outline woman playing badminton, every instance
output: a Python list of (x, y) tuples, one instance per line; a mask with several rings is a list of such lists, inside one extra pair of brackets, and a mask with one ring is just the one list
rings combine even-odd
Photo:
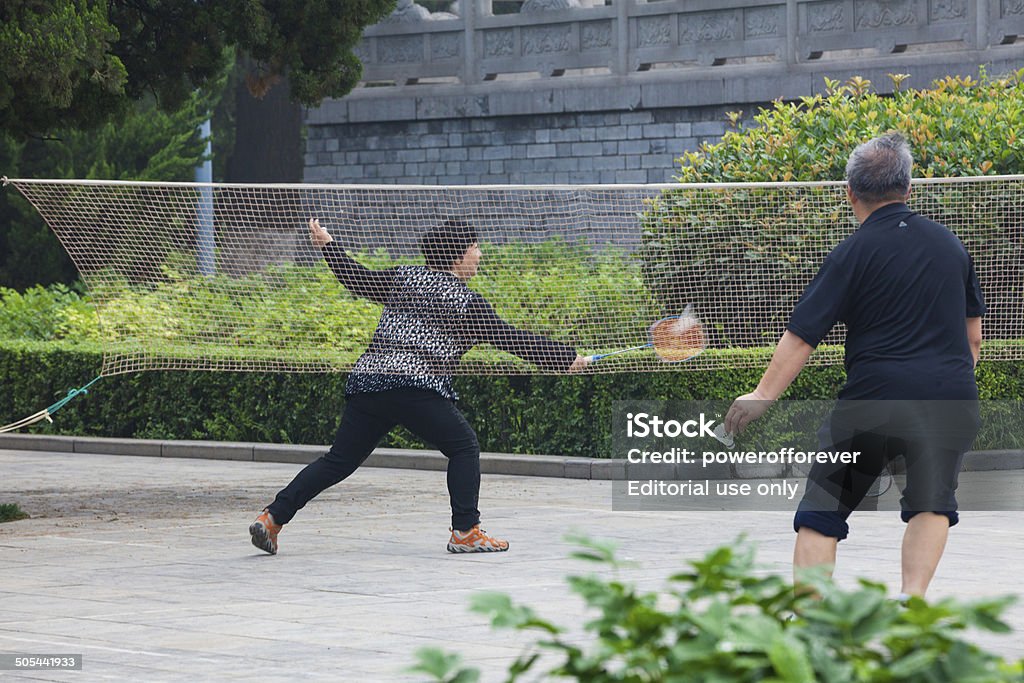
[(476, 274), (482, 256), (474, 227), (452, 219), (429, 231), (420, 242), (426, 266), (402, 266), (381, 270), (368, 270), (349, 256), (314, 218), (309, 223), (311, 242), (320, 249), (338, 280), (353, 294), (383, 305), (381, 317), (370, 345), (354, 366), (346, 387), (346, 405), (333, 445), (326, 454), (303, 469), (249, 527), (253, 545), (271, 554), (277, 553), (277, 534), (314, 496), (352, 475), (387, 433), (400, 424), (438, 449), (448, 458), (447, 481), (452, 511), (452, 529), (447, 548), (452, 553), (506, 551), (509, 543), (489, 536), (479, 527), (480, 449), (475, 433), (457, 407), (452, 375), (462, 356), (477, 343), (486, 342), (549, 371), (578, 372), (589, 362), (567, 345), (514, 328), (499, 317), (489, 303), (465, 284)]

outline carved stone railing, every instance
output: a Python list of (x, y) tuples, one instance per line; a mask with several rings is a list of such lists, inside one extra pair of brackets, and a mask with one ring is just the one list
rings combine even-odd
[(460, 13), (433, 14), (406, 0), (391, 18), (367, 29), (357, 52), (364, 65), (364, 82), (407, 85), (429, 78), (471, 84), (497, 79), (501, 75), (534, 72), (546, 77), (595, 71), (622, 77), (654, 67), (697, 70), (743, 60), (792, 64), (837, 58), (849, 61), (852, 50), (889, 54), (932, 47), (939, 51), (978, 50), (1013, 43), (1024, 31), (1024, 0), (660, 0), (616, 0), (607, 6), (595, 0), (529, 0), (518, 15), (492, 15), (490, 0), (463, 0), (452, 8)]

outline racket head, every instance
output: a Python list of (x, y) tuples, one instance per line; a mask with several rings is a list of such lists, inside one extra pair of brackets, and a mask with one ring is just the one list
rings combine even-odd
[(649, 341), (659, 359), (667, 363), (683, 362), (700, 354), (705, 349), (707, 337), (701, 321), (690, 313), (688, 308), (683, 314), (665, 317), (653, 323), (649, 329)]

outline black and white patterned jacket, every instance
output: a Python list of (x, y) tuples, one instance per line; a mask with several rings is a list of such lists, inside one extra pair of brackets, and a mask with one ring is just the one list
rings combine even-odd
[(565, 372), (576, 358), (576, 352), (572, 347), (511, 326), (497, 315), (491, 305), (452, 273), (432, 270), (422, 266), (402, 266), (381, 270), (370, 270), (355, 261), (333, 240), (322, 248), (326, 261), (340, 282), (354, 295), (382, 304), (384, 308), (370, 345), (357, 361), (348, 379), (346, 394), (377, 392), (400, 388), (416, 388), (434, 391), (451, 400), (458, 398), (452, 384), (452, 374), (464, 354), (478, 343), (487, 342), (546, 370)]

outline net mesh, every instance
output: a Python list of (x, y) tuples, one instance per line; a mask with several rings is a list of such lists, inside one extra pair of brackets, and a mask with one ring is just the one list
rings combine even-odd
[[(428, 187), (279, 185), (261, 186), (10, 180), (39, 211), (71, 256), (90, 292), (101, 324), (105, 376), (156, 368), (288, 372), (349, 370), (371, 340), (382, 307), (343, 288), (310, 241), (307, 220), (314, 215), (355, 260), (371, 269), (423, 264), (418, 242), (426, 230), (449, 218), (462, 219), (477, 228), (484, 254), (478, 274), (469, 282), (509, 324), (570, 344), (582, 354), (598, 354), (647, 343), (651, 323), (690, 307), (703, 323), (706, 351), (682, 364), (666, 365), (652, 352), (622, 354), (590, 366), (586, 372), (675, 371), (764, 366), (796, 300), (829, 251), (856, 228), (842, 183), (641, 186)], [(1024, 359), (1024, 176), (914, 181), (912, 208), (952, 229), (970, 249), (988, 303), (983, 360)], [(464, 374), (548, 373), (486, 343), (471, 350), (454, 372)], [(842, 360), (843, 328), (838, 325), (812, 356), (810, 363), (829, 364)]]

